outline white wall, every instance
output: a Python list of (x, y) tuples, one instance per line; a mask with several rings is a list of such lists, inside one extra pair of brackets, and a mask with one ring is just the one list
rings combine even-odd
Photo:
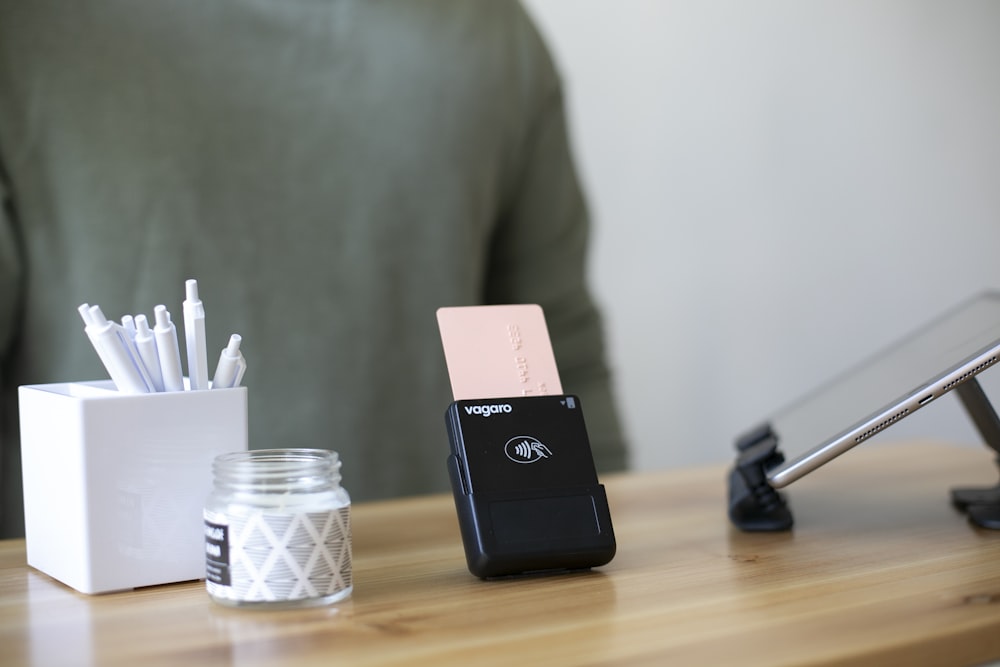
[[(810, 388), (980, 289), (1000, 285), (1000, 3), (993, 0), (616, 0), (524, 0), (548, 40), (566, 81), (573, 138), (594, 221), (593, 283), (607, 314), (620, 399), (638, 467), (645, 469), (731, 459), (733, 437)], [(882, 437), (918, 434), (978, 442), (956, 399), (945, 398), (888, 431)], [(1000, 369), (986, 372), (982, 382), (1000, 405)]]

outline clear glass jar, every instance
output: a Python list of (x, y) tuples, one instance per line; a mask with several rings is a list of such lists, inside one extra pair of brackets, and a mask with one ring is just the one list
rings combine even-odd
[(214, 601), (231, 606), (313, 606), (329, 604), (348, 598), (352, 591), (352, 553), (349, 494), (340, 484), (340, 462), (337, 452), (315, 449), (270, 449), (229, 453), (216, 457), (213, 464), (214, 486), (204, 508), (206, 557), (206, 590)]

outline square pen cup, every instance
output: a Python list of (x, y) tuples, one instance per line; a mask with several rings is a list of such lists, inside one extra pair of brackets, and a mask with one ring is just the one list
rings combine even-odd
[(93, 594), (198, 579), (206, 576), (202, 510), (212, 487), (212, 460), (219, 454), (248, 449), (247, 388), (171, 392), (134, 395), (119, 394), (110, 381), (25, 385), (18, 388), (25, 515), (27, 564), (82, 593)]

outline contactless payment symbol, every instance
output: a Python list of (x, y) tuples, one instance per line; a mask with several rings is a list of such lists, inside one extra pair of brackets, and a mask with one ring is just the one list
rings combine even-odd
[(504, 448), (506, 456), (511, 460), (517, 463), (534, 463), (543, 459), (551, 457), (553, 455), (550, 449), (540, 441), (530, 436), (517, 436), (507, 441)]

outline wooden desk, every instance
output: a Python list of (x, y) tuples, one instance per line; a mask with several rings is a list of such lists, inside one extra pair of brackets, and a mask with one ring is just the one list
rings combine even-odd
[(881, 445), (870, 442), (788, 488), (798, 525), (790, 534), (742, 534), (730, 528), (725, 515), (724, 466), (606, 478), (619, 547), (615, 561), (597, 572), (483, 583), (466, 572), (451, 497), (435, 496), (355, 506), (355, 592), (352, 599), (331, 608), (267, 612), (223, 608), (209, 601), (199, 581), (93, 597), (78, 594), (24, 564), (24, 541), (0, 542), (0, 665), (324, 665), (426, 664), (431, 665), (749, 665), (824, 664), (963, 665), (1000, 658), (1000, 533), (976, 530), (949, 506), (947, 491), (953, 485), (991, 485), (998, 477), (989, 450), (929, 444)]

